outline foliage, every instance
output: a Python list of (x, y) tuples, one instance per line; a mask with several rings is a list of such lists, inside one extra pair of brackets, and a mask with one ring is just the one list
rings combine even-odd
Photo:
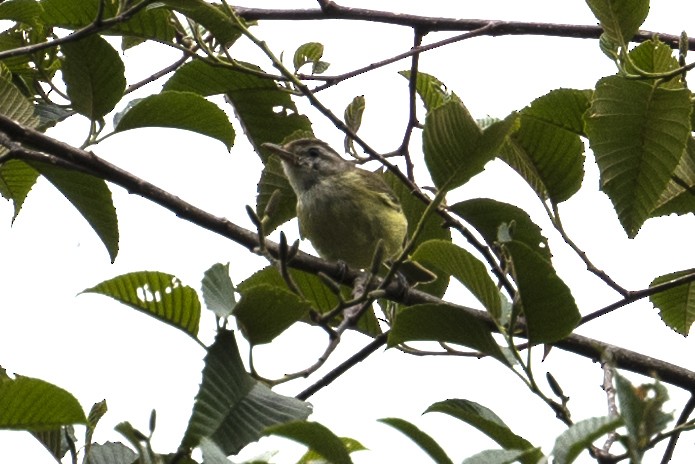
[[(635, 238), (647, 220), (672, 213), (695, 213), (695, 140), (692, 135), (694, 97), (687, 84), (687, 40), (682, 39), (678, 53), (656, 36), (631, 43), (650, 10), (648, 0), (586, 0), (601, 26), (600, 48), (617, 67), (616, 74), (601, 78), (592, 89), (553, 89), (504, 117), (478, 120), (443, 80), (418, 70), (418, 48), (410, 54), (412, 67), (399, 73), (410, 87), (410, 118), (402, 145), (385, 157), (358, 136), (368, 112), (364, 95), (349, 96), (342, 120), (322, 104), (318, 92), (357, 75), (326, 76), (325, 46), (319, 42), (305, 42), (286, 60), (255, 35), (255, 20), (264, 13), (208, 1), (10, 0), (0, 3), (0, 58), (0, 194), (13, 203), (15, 219), (39, 178), (48, 179), (90, 225), (114, 261), (119, 253), (119, 226), (110, 185), (117, 185), (175, 212), (183, 219), (224, 236), (266, 259), (271, 264), (235, 286), (229, 276), (230, 264), (215, 263), (202, 278), (202, 295), (175, 276), (161, 271), (133, 271), (106, 280), (83, 291), (106, 296), (182, 331), (206, 349), (200, 389), (189, 405), (193, 410), (179, 449), (161, 455), (150, 446), (157, 419), (153, 412), (148, 434), (123, 421), (116, 429), (127, 442), (92, 443), (92, 435), (107, 405), (98, 402), (87, 417), (72, 394), (45, 381), (0, 371), (0, 429), (31, 431), (56, 459), (77, 461), (78, 448), (85, 463), (195, 462), (193, 451), (199, 447), (205, 463), (223, 462), (263, 436), (273, 435), (297, 441), (309, 449), (299, 462), (351, 463), (353, 451), (369, 452), (356, 440), (338, 436), (322, 424), (307, 420), (313, 408), (305, 399), (382, 346), (424, 356), (434, 354), (426, 348), (434, 343), (443, 355), (489, 357), (557, 416), (565, 428), (549, 451), (516, 433), (490, 408), (464, 398), (447, 399), (431, 405), (426, 411), (443, 413), (480, 431), (499, 446), (470, 456), (464, 462), (572, 463), (587, 448), (597, 459), (608, 453), (593, 444), (603, 437), (624, 447), (609, 459), (639, 462), (657, 443), (692, 428), (692, 423), (664, 411), (669, 383), (695, 392), (692, 373), (618, 348), (599, 353), (595, 342), (573, 335), (582, 323), (648, 296), (667, 326), (686, 336), (694, 320), (690, 296), (695, 274), (691, 268), (654, 277), (649, 289), (630, 293), (597, 268), (565, 232), (558, 209), (583, 187), (585, 157), (593, 156), (600, 172), (600, 190), (607, 196), (628, 239)], [(296, 215), (296, 197), (277, 158), (264, 145), (313, 135), (312, 122), (297, 103), (306, 101), (345, 135), (344, 149), (357, 161), (378, 160), (409, 224), (403, 257), (362, 271), (307, 257), (282, 235), (278, 245), (266, 236)], [(98, 157), (99, 143), (114, 134), (149, 127), (190, 131), (214, 139), (232, 151), (242, 133), (263, 163), (255, 208), (246, 207), (257, 230), (250, 231), (198, 209)], [(557, 270), (540, 220), (513, 204), (482, 197), (446, 204), (451, 192), (469, 184), (494, 159), (507, 164), (538, 198), (553, 228), (594, 274), (624, 297), (618, 304), (582, 317), (571, 288)], [(603, 359), (607, 377), (615, 377), (616, 412), (604, 417), (572, 417), (567, 397), (551, 375), (548, 388), (538, 385), (530, 352), (535, 345), (565, 349), (569, 342), (577, 355)], [(317, 363), (276, 380), (262, 378), (254, 364), (254, 347), (273, 344), (295, 324), (309, 324), (330, 338)], [(154, 42), (183, 51), (185, 56), (170, 68), (128, 88), (126, 63), (114, 46), (116, 37), (124, 50)], [(311, 376), (328, 361), (346, 330), (356, 329), (373, 341), (295, 398), (277, 394), (271, 387)], [(436, 439), (405, 419), (389, 418), (381, 421), (402, 433), (437, 463), (454, 462)], [(72, 146), (44, 135), (46, 129), (81, 115), (90, 122), (83, 146)], [(208, 346), (199, 337), (204, 306), (216, 315), (215, 340)], [(265, 59), (252, 63), (234, 59), (236, 42), (252, 43)], [(422, 167), (428, 180), (415, 181), (413, 132), (422, 129)], [(409, 264), (436, 275), (431, 281), (413, 286), (406, 277)], [(141, 99), (130, 99), (130, 93), (168, 74), (162, 88)], [(657, 378), (637, 387), (617, 370), (624, 368)], [(463, 287), (483, 311), (457, 304), (455, 285)], [(321, 2), (325, 15), (348, 20), (354, 12)], [(232, 328), (236, 327), (249, 345), (247, 370)], [(77, 446), (73, 425), (85, 426), (84, 445)], [(438, 24), (420, 28), (411, 24), (418, 40)], [(503, 34), (491, 22), (478, 33)], [(375, 12), (372, 21), (397, 18)], [(423, 186), (432, 180), (434, 196)]]

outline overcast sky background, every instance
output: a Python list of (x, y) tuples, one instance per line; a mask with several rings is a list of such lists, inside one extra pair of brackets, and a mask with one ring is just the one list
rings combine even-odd
[[(159, 207), (113, 186), (121, 234), (120, 253), (114, 265), (91, 228), (48, 183), (40, 180), (11, 229), (12, 205), (0, 203), (0, 216), (7, 226), (0, 229), (1, 283), (0, 363), (9, 371), (46, 380), (74, 393), (87, 412), (93, 403), (106, 399), (110, 410), (98, 427), (95, 441), (122, 440), (112, 427), (125, 420), (146, 431), (151, 408), (158, 411), (158, 426), (153, 443), (157, 452), (173, 452), (181, 440), (198, 386), (204, 351), (181, 332), (101, 296), (76, 294), (116, 275), (139, 270), (156, 270), (173, 274), (197, 289), (204, 271), (216, 262), (230, 262), (231, 277), (236, 284), (266, 263), (240, 246), (183, 221)], [(339, 435), (356, 438), (372, 451), (353, 454), (355, 463), (428, 462), (427, 457), (404, 436), (375, 420), (397, 416), (413, 422), (439, 441), (455, 462), (495, 445), (471, 427), (440, 414), (420, 415), (431, 403), (449, 398), (467, 398), (491, 408), (515, 431), (548, 453), (564, 427), (512, 374), (492, 360), (411, 357), (391, 349), (377, 353), (310, 399), (315, 408), (311, 419), (323, 423)], [(457, 93), (475, 117), (502, 117), (555, 88), (592, 88), (598, 79), (615, 71), (611, 62), (601, 53), (596, 40), (517, 36), (472, 39), (421, 55), (421, 71), (435, 75)], [(252, 229), (243, 205), (255, 205), (256, 184), (262, 168), (234, 119), (238, 139), (230, 154), (220, 142), (187, 132), (158, 129), (133, 130), (111, 137), (94, 148), (95, 153), (200, 207)], [(663, 218), (647, 222), (635, 240), (627, 240), (606, 196), (598, 191), (598, 175), (592, 157), (588, 155), (583, 189), (559, 208), (568, 232), (593, 261), (623, 286), (633, 290), (645, 288), (656, 275), (693, 267), (695, 254), (687, 241), (695, 227), (692, 216)], [(362, 22), (268, 22), (252, 29), (278, 54), (283, 51), (288, 66), (295, 48), (308, 41), (321, 41), (325, 46), (324, 60), (332, 63), (327, 74), (338, 74), (405, 52), (413, 43), (410, 29)], [(553, 231), (535, 194), (502, 163), (493, 162), (477, 177), (446, 199), (450, 204), (467, 198), (490, 197), (525, 208), (548, 235), (556, 269), (571, 289), (583, 315), (620, 299), (589, 273)], [(407, 118), (407, 81), (396, 73), (411, 66), (406, 59), (320, 93), (319, 98), (339, 116), (355, 95), (366, 95), (366, 108), (360, 135), (377, 150), (390, 151), (399, 145)], [(457, 2), (431, 0), (427, 2), (346, 1), (341, 4), (432, 16), (585, 24), (597, 23), (585, 3), (579, 0)], [(694, 369), (693, 342), (667, 329), (649, 303), (643, 300), (579, 328), (579, 333)], [(550, 370), (571, 398), (569, 406), (576, 420), (607, 414), (600, 367), (589, 360), (554, 350), (544, 363), (536, 362), (538, 380)], [(325, 348), (324, 332), (298, 325), (269, 346), (257, 349), (257, 366), (264, 377), (275, 377), (310, 366)], [(695, 29), (695, 4), (688, 0), (658, 0), (642, 29), (674, 34)], [(129, 85), (176, 61), (179, 54), (162, 46), (141, 45), (124, 53)], [(0, 462), (51, 463), (53, 459), (25, 432), (0, 432)], [(307, 381), (285, 384), (276, 391), (293, 396), (370, 341), (359, 334), (348, 334), (326, 368)], [(265, 440), (243, 453), (244, 458), (280, 447), (279, 464), (295, 460), (304, 450), (279, 439)], [(52, 136), (79, 146), (87, 133), (88, 121), (76, 117), (48, 132)], [(344, 136), (299, 100), (300, 109), (312, 119), (315, 134), (339, 149)], [(232, 50), (235, 57), (272, 69), (251, 45), (239, 43)], [(315, 8), (315, 1), (249, 1), (245, 6)], [(205, 312), (200, 337), (210, 343), (214, 334), (214, 318)], [(673, 387), (667, 407), (679, 412), (686, 395)], [(679, 463), (692, 454), (692, 433), (681, 438)], [(467, 293), (455, 288), (449, 296), (459, 303), (480, 307)], [(122, 102), (158, 92), (166, 79), (148, 86)], [(281, 227), (292, 241), (298, 235), (295, 221)], [(457, 33), (434, 33), (424, 37), (427, 44)], [(420, 154), (419, 132), (410, 148)], [(648, 380), (630, 375), (637, 383)]]

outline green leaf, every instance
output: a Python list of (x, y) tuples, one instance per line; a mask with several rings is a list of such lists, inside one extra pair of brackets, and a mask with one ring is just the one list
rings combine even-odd
[[(277, 155), (271, 155), (266, 161), (257, 189), (258, 191), (256, 212), (264, 221), (264, 230), (266, 234), (271, 232), (284, 223), (296, 217), (296, 195), (289, 183), (284, 173), (280, 159)], [(273, 211), (266, 211), (270, 199), (276, 191), (279, 192), (275, 195)]]
[(486, 198), (478, 198), (457, 203), (449, 207), (450, 210), (470, 224), (479, 232), (490, 246), (494, 246), (498, 239), (498, 233), (500, 226), (505, 225), (509, 226), (512, 238), (525, 244), (535, 252), (538, 253), (546, 259), (550, 260), (551, 254), (548, 244), (547, 238), (543, 236), (540, 227), (536, 225), (525, 211), (513, 205)]
[(124, 304), (158, 319), (181, 330), (195, 338), (198, 331), (200, 316), (200, 304), (196, 292), (190, 287), (183, 285), (179, 279), (172, 275), (153, 271), (140, 271), (121, 275), (101, 283), (91, 288), (86, 289), (81, 293), (96, 293), (110, 297)]
[[(114, 1), (88, 0), (42, 0), (43, 12), (41, 20), (48, 25), (69, 29), (77, 29), (85, 27), (93, 23), (101, 6), (103, 6), (103, 19), (113, 18), (118, 12), (119, 2)], [(127, 21), (118, 24), (104, 33), (106, 34), (129, 35), (164, 42), (172, 41), (175, 34), (175, 29), (171, 20), (171, 12), (161, 8), (157, 8), (156, 4), (150, 7), (142, 9)]]
[(0, 192), (2, 196), (13, 201), (14, 209), (13, 221), (17, 217), (28, 194), (36, 182), (39, 173), (24, 162), (17, 160), (10, 160), (0, 164)]
[(306, 316), (311, 308), (311, 305), (290, 291), (269, 285), (257, 285), (241, 292), (242, 296), (234, 311), (237, 323), (242, 333), (251, 345), (265, 344), (270, 342), (293, 324)]
[[(308, 449), (306, 453), (297, 461), (297, 464), (332, 464), (332, 462), (327, 459), (313, 449)], [(358, 441), (348, 437), (341, 437), (340, 439), (343, 444), (349, 453), (352, 453), (358, 451), (366, 450), (366, 448)]]
[(514, 124), (516, 117), (513, 115), (502, 121), (496, 122), (483, 131), (457, 98), (434, 109), (428, 113), (423, 134), (423, 149), (426, 163), (432, 178), (438, 189), (451, 190), (465, 183), (471, 178), (483, 170), (485, 164), (494, 158), (499, 148)]
[(0, 20), (10, 20), (32, 25), (32, 26), (37, 25), (37, 22), (43, 10), (40, 3), (33, 0), (8, 0), (0, 4)]
[(215, 313), (218, 318), (224, 318), (231, 315), (237, 303), (235, 293), (236, 290), (229, 275), (229, 263), (223, 264), (217, 263), (205, 272), (202, 282), (202, 292), (204, 301), (207, 308)]
[[(18, 123), (28, 127), (37, 127), (39, 120), (34, 115), (34, 108), (32, 104), (11, 81), (4, 77), (0, 77), (0, 113), (12, 119)], [(0, 147), (0, 154), (4, 153), (8, 150), (4, 147)]]
[(404, 308), (397, 315), (388, 336), (388, 346), (392, 347), (410, 341), (438, 341), (463, 345), (491, 356), (507, 365), (508, 363), (502, 351), (493, 338), (489, 327), (466, 310), (445, 304), (421, 304)]
[(657, 205), (684, 153), (690, 134), (690, 93), (687, 89), (676, 90), (657, 87), (646, 82), (631, 80), (618, 76), (610, 76), (600, 80), (597, 85), (592, 105), (586, 115), (586, 130), (599, 167), (602, 187), (613, 203), (621, 223), (630, 239), (635, 236), (644, 222)]
[(112, 110), (122, 97), (125, 90), (126, 82), (124, 73), (125, 67), (116, 50), (104, 39), (98, 35), (92, 35), (79, 40), (65, 43), (60, 47), (65, 58), (62, 71), (68, 94), (74, 110), (83, 115), (93, 120), (100, 119)]
[(74, 427), (71, 425), (67, 425), (48, 430), (30, 432), (33, 437), (46, 448), (51, 455), (60, 463), (69, 449), (74, 446), (77, 440), (74, 434)]
[(203, 459), (203, 464), (233, 464), (232, 461), (228, 460), (225, 454), (216, 443), (207, 437), (204, 437), (200, 440), (199, 447), (202, 453)]
[[(85, 219), (96, 233), (108, 251), (110, 259), (114, 261), (118, 253), (119, 236), (117, 216), (111, 193), (105, 181), (85, 173), (66, 169), (42, 162), (30, 162), (29, 165), (41, 174), (63, 194)], [(24, 175), (30, 176), (31, 172)]]
[(8, 377), (0, 378), (0, 429), (39, 431), (50, 430), (69, 424), (87, 424), (87, 419), (79, 403), (72, 394), (56, 386), (42, 380), (28, 377), (19, 376), (13, 380)]
[(233, 332), (220, 330), (206, 356), (201, 385), (195, 400), (191, 417), (181, 446), (187, 448), (198, 446), (203, 438), (209, 438), (216, 443), (225, 455), (236, 454), (241, 448), (263, 436), (267, 427), (292, 421), (305, 419), (312, 412), (309, 404), (296, 399), (276, 394), (263, 384), (253, 379), (244, 369)]
[(332, 464), (351, 464), (352, 462), (348, 450), (342, 440), (327, 428), (319, 423), (307, 421), (296, 421), (270, 427), (266, 430), (265, 434), (281, 436), (298, 442), (308, 447), (323, 457)]
[(448, 241), (432, 240), (421, 245), (414, 254), (414, 259), (427, 264), (432, 263), (437, 269), (455, 278), (465, 286), (483, 305), (493, 318), (498, 320), (501, 316), (501, 303), (499, 290), (488, 274), (486, 266), (470, 253)]
[[(289, 269), (290, 276), (301, 293), (313, 308), (321, 314), (328, 312), (335, 308), (339, 301), (336, 296), (323, 282), (320, 278), (313, 274), (293, 269)], [(268, 266), (254, 274), (238, 285), (238, 291), (242, 293), (247, 292), (252, 288), (261, 285), (269, 285), (287, 292), (287, 286), (276, 266)], [(358, 320), (357, 330), (371, 336), (381, 333), (381, 329), (373, 311), (368, 311)], [(344, 300), (350, 298), (351, 288), (342, 286)], [(314, 324), (309, 318), (305, 318), (303, 322)]]
[[(652, 304), (659, 309), (662, 320), (671, 328), (682, 335), (687, 336), (692, 325), (695, 320), (695, 282), (691, 282), (651, 295), (649, 298)], [(660, 276), (654, 279), (650, 284), (650, 288), (663, 284), (688, 275), (695, 273), (695, 269), (690, 269)]]
[[(232, 17), (228, 14), (223, 6), (219, 4), (215, 5), (202, 0), (159, 0), (169, 8), (189, 18), (211, 32), (218, 41), (228, 47), (240, 37), (242, 32)], [(240, 17), (239, 21), (244, 21)]]
[(321, 43), (315, 42), (309, 42), (298, 47), (294, 54), (293, 60), (293, 64), (296, 72), (304, 65), (308, 63), (317, 64), (323, 55), (324, 47)]
[(691, 136), (688, 140), (685, 152), (657, 203), (658, 205), (650, 215), (652, 217), (663, 216), (675, 213), (680, 215), (688, 213), (695, 212), (695, 167), (695, 141)]
[[(346, 108), (344, 112), (344, 120), (347, 126), (353, 133), (357, 133), (361, 125), (363, 115), (365, 108), (365, 99), (363, 95), (354, 97), (350, 104)], [(352, 138), (346, 135), (344, 142), (344, 148), (346, 153), (355, 153), (355, 151)]]
[(616, 372), (615, 377), (615, 383), (621, 417), (628, 432), (626, 443), (631, 462), (640, 462), (643, 453), (650, 445), (650, 441), (655, 435), (664, 430), (673, 417), (673, 413), (664, 413), (663, 406), (668, 399), (667, 389), (657, 381), (652, 384), (645, 384), (635, 387), (624, 377)]
[(402, 419), (396, 418), (385, 418), (378, 420), (396, 429), (408, 437), (424, 451), (425, 451), (434, 462), (438, 464), (454, 464), (446, 453), (434, 439), (411, 423)]
[(514, 279), (518, 287), (518, 298), (523, 310), (526, 321), (529, 341), (534, 344), (555, 342), (569, 335), (579, 323), (581, 316), (569, 288), (558, 276), (550, 262), (523, 243), (514, 240), (505, 244), (505, 248), (511, 255), (514, 273)]
[(609, 432), (613, 431), (622, 424), (622, 420), (618, 417), (595, 417), (580, 421), (574, 424), (557, 438), (552, 453), (555, 458), (553, 462), (557, 464), (570, 464), (575, 461), (578, 456), (584, 449), (588, 449), (595, 440)]
[[(267, 155), (266, 151), (260, 149), (260, 145), (265, 142), (280, 143), (287, 137), (297, 131), (311, 132), (311, 123), (305, 115), (300, 115), (289, 93), (274, 82), (251, 74), (210, 65), (199, 60), (195, 60), (181, 67), (164, 86), (164, 90), (188, 91), (206, 95), (224, 93), (236, 110), (236, 115), (245, 129), (245, 133), (265, 162)], [(255, 65), (241, 63), (247, 68), (257, 71), (263, 71)]]
[(535, 100), (520, 113), (520, 126), (508, 139), (502, 149), (501, 158), (520, 174), (542, 200), (550, 198), (555, 204), (566, 200), (580, 189), (583, 176), (584, 146), (578, 135), (583, 133), (583, 115), (589, 106), (589, 92), (570, 89), (559, 89), (551, 92)]
[[(428, 112), (455, 98), (447, 89), (446, 85), (435, 77), (426, 73), (418, 72), (416, 80), (416, 91), (422, 100), (426, 110)], [(404, 71), (400, 71), (399, 74), (409, 80), (411, 75), (411, 71), (408, 70)]]
[(102, 445), (96, 443), (91, 445), (89, 452), (85, 460), (85, 464), (132, 464), (137, 461), (138, 455), (132, 450), (123, 444), (119, 443), (107, 442)]
[[(677, 59), (673, 55), (673, 50), (667, 45), (654, 36), (651, 40), (645, 41), (630, 51), (629, 55), (631, 60), (625, 63), (625, 69), (627, 73), (638, 74), (637, 67), (641, 72), (658, 73), (666, 73), (679, 68), (680, 66)], [(660, 84), (664, 88), (680, 89), (684, 87), (681, 75)]]
[[(540, 455), (540, 450), (536, 448), (534, 448), (527, 450), (517, 450), (513, 449), (507, 450), (486, 450), (464, 459), (463, 464), (510, 464), (518, 462), (524, 462), (524, 458), (528, 457), (531, 455)], [(541, 460), (540, 462), (545, 462)]]
[(235, 135), (233, 128), (225, 113), (216, 105), (197, 94), (190, 92), (164, 91), (159, 94), (149, 96), (139, 101), (124, 113), (116, 124), (115, 131), (117, 132), (144, 127), (167, 127), (188, 130), (220, 140), (229, 150), (233, 144)]
[[(432, 404), (425, 412), (438, 412), (450, 415), (474, 427), (489, 437), (505, 449), (518, 450), (529, 450), (534, 448), (530, 442), (523, 438), (513, 433), (507, 425), (491, 410), (479, 404), (472, 401), (461, 399), (451, 399)], [(529, 456), (526, 456), (520, 460), (525, 464), (536, 463), (543, 456), (538, 450)]]
[(633, 37), (646, 18), (649, 11), (649, 0), (586, 0), (588, 5), (596, 18), (598, 19), (603, 30), (603, 34), (612, 42), (625, 46)]

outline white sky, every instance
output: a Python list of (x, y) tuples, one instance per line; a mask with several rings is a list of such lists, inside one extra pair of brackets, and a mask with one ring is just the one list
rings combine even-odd
[[(96, 441), (121, 440), (112, 427), (125, 419), (146, 431), (150, 409), (157, 409), (159, 426), (153, 443), (158, 452), (174, 452), (184, 431), (200, 378), (204, 351), (180, 332), (104, 297), (75, 294), (103, 280), (136, 270), (156, 270), (174, 274), (196, 289), (205, 270), (214, 263), (231, 261), (231, 278), (238, 283), (265, 263), (242, 247), (182, 221), (163, 209), (113, 186), (121, 233), (120, 253), (114, 265), (88, 225), (50, 185), (42, 181), (34, 188), (13, 228), (0, 228), (1, 286), (0, 363), (11, 372), (44, 379), (73, 393), (87, 411), (94, 402), (106, 399), (110, 408), (95, 435)], [(515, 431), (548, 452), (564, 427), (513, 375), (490, 360), (417, 358), (391, 350), (377, 353), (309, 400), (315, 405), (311, 419), (323, 423), (340, 435), (356, 438), (372, 451), (353, 454), (355, 463), (400, 462), (429, 462), (426, 456), (404, 436), (375, 420), (397, 416), (413, 422), (440, 442), (454, 462), (495, 445), (471, 427), (440, 414), (420, 415), (431, 403), (449, 398), (467, 398), (491, 408)], [(503, 117), (556, 87), (589, 88), (614, 69), (592, 40), (516, 36), (473, 39), (422, 55), (420, 70), (436, 76), (457, 93), (475, 116)], [(243, 205), (255, 205), (256, 182), (262, 168), (234, 120), (238, 141), (229, 154), (221, 143), (195, 134), (158, 129), (136, 130), (117, 135), (92, 149), (99, 155), (202, 208), (252, 229)], [(606, 197), (598, 191), (597, 169), (589, 156), (583, 190), (560, 208), (567, 231), (595, 262), (623, 286), (636, 290), (646, 287), (656, 275), (692, 267), (695, 255), (684, 242), (695, 226), (692, 216), (650, 220), (634, 241), (627, 240)], [(315, 22), (298, 23), (267, 22), (253, 31), (289, 60), (297, 46), (310, 41), (323, 41), (330, 74), (344, 72), (408, 50), (412, 40), (409, 29), (365, 23)], [(473, 197), (492, 197), (525, 208), (550, 238), (556, 269), (569, 285), (584, 315), (620, 298), (594, 278), (557, 238), (531, 190), (500, 163), (491, 163), (485, 172), (447, 199), (449, 203)], [(378, 150), (391, 150), (399, 144), (406, 119), (407, 81), (395, 73), (410, 66), (406, 60), (319, 93), (320, 98), (338, 115), (355, 95), (365, 95), (367, 105), (360, 134)], [(518, 1), (456, 2), (433, 0), (426, 2), (352, 1), (343, 4), (433, 16), (588, 24), (596, 23), (584, 1)], [(666, 328), (648, 302), (642, 301), (580, 328), (579, 333), (692, 368), (692, 342)], [(538, 379), (549, 369), (568, 393), (575, 420), (606, 414), (605, 396), (599, 387), (603, 375), (598, 365), (556, 349), (544, 363), (536, 362)], [(257, 364), (264, 376), (274, 377), (308, 366), (321, 354), (326, 340), (321, 330), (298, 325), (271, 345), (257, 350)], [(693, 28), (695, 4), (687, 0), (659, 0), (642, 28), (674, 34)], [(26, 433), (0, 431), (0, 462), (50, 463), (53, 459)], [(162, 47), (140, 46), (124, 54), (130, 84), (173, 62), (179, 55)], [(286, 384), (277, 391), (293, 396), (370, 340), (350, 333), (327, 366), (307, 381)], [(78, 145), (86, 137), (87, 121), (75, 118), (49, 132), (52, 136)], [(262, 442), (243, 456), (283, 447), (276, 462), (292, 462), (303, 450), (279, 440)], [(301, 109), (313, 120), (315, 133), (336, 147), (342, 146), (342, 135), (300, 102)], [(314, 8), (315, 1), (248, 1), (248, 6)], [(238, 56), (270, 68), (250, 46), (233, 47)], [(205, 342), (213, 339), (213, 315), (205, 313), (200, 334)], [(679, 412), (686, 395), (672, 387), (669, 407)], [(685, 434), (680, 443), (680, 460), (692, 454), (692, 435)], [(451, 296), (459, 303), (480, 306), (460, 290)], [(12, 216), (11, 204), (2, 203), (0, 215), (8, 225)], [(298, 236), (294, 221), (282, 227), (291, 240)], [(146, 87), (133, 98), (159, 92), (160, 83)], [(426, 44), (452, 34), (437, 33), (426, 36)], [(416, 154), (420, 149), (418, 136), (411, 147)]]

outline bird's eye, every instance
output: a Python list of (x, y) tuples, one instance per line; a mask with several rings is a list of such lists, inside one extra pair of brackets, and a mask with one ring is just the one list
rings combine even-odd
[(319, 149), (315, 147), (312, 147), (307, 150), (307, 155), (313, 158), (318, 158), (320, 154), (320, 150)]

